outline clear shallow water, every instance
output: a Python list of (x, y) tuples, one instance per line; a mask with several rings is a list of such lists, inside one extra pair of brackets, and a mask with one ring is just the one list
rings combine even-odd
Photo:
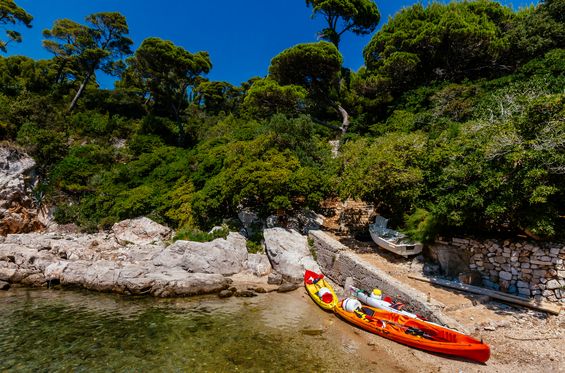
[(87, 292), (23, 289), (0, 292), (0, 371), (67, 371), (82, 372), (105, 371), (137, 372), (142, 371), (225, 372), (244, 371), (259, 372), (364, 371), (377, 368), (358, 357), (355, 349), (332, 334), (328, 327), (333, 321), (333, 316), (324, 313), (295, 294), (269, 294), (251, 298), (231, 298), (223, 301), (214, 296), (180, 299), (137, 298)]

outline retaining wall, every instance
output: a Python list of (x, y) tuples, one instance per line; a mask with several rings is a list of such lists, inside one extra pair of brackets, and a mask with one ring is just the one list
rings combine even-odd
[(565, 243), (539, 243), (525, 240), (519, 241), (489, 239), (481, 241), (470, 239), (453, 238), (449, 240), (439, 241), (429, 247), (431, 256), (439, 262), (444, 273), (455, 277), (462, 272), (475, 272), (479, 274), (482, 281), (482, 286), (496, 290), (547, 301), (565, 303)]

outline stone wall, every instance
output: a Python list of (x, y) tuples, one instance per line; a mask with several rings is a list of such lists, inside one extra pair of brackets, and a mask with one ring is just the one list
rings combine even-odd
[(435, 301), (428, 299), (427, 295), (402, 283), (379, 269), (365, 262), (341, 243), (322, 231), (310, 231), (309, 236), (316, 259), (323, 273), (340, 286), (344, 286), (347, 277), (352, 277), (354, 286), (364, 289), (378, 288), (391, 297), (406, 304), (408, 308), (432, 320), (460, 330), (465, 331), (461, 325), (441, 312), (443, 305)]
[(322, 202), (320, 208), (324, 217), (323, 224), (324, 229), (340, 236), (352, 235), (352, 236), (360, 234), (368, 235), (367, 225), (374, 222), (376, 214), (375, 205), (364, 202), (351, 199), (343, 201), (339, 199), (329, 199)]
[(482, 280), (482, 286), (493, 289), (536, 299), (554, 302), (559, 301), (565, 303), (565, 244), (551, 243), (539, 243), (528, 241), (517, 241), (488, 239), (483, 241), (468, 239), (454, 238), (448, 241), (439, 241), (430, 246), (430, 253), (440, 264), (444, 273), (452, 276), (464, 271), (478, 272)]

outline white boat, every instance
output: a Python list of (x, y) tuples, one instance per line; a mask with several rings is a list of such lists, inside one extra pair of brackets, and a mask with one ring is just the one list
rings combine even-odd
[(369, 230), (371, 237), (376, 244), (382, 248), (390, 251), (405, 257), (418, 254), (422, 252), (423, 246), (421, 243), (410, 240), (406, 235), (386, 227), (388, 220), (381, 216), (377, 216), (375, 219), (375, 223), (369, 225)]

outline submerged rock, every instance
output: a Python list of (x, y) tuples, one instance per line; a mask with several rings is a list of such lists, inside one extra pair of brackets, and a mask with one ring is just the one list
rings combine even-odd
[(293, 291), (299, 288), (300, 286), (299, 284), (295, 283), (283, 283), (277, 290), (277, 292), (282, 293)]
[(8, 282), (0, 281), (0, 290), (9, 290), (10, 288), (10, 284)]

